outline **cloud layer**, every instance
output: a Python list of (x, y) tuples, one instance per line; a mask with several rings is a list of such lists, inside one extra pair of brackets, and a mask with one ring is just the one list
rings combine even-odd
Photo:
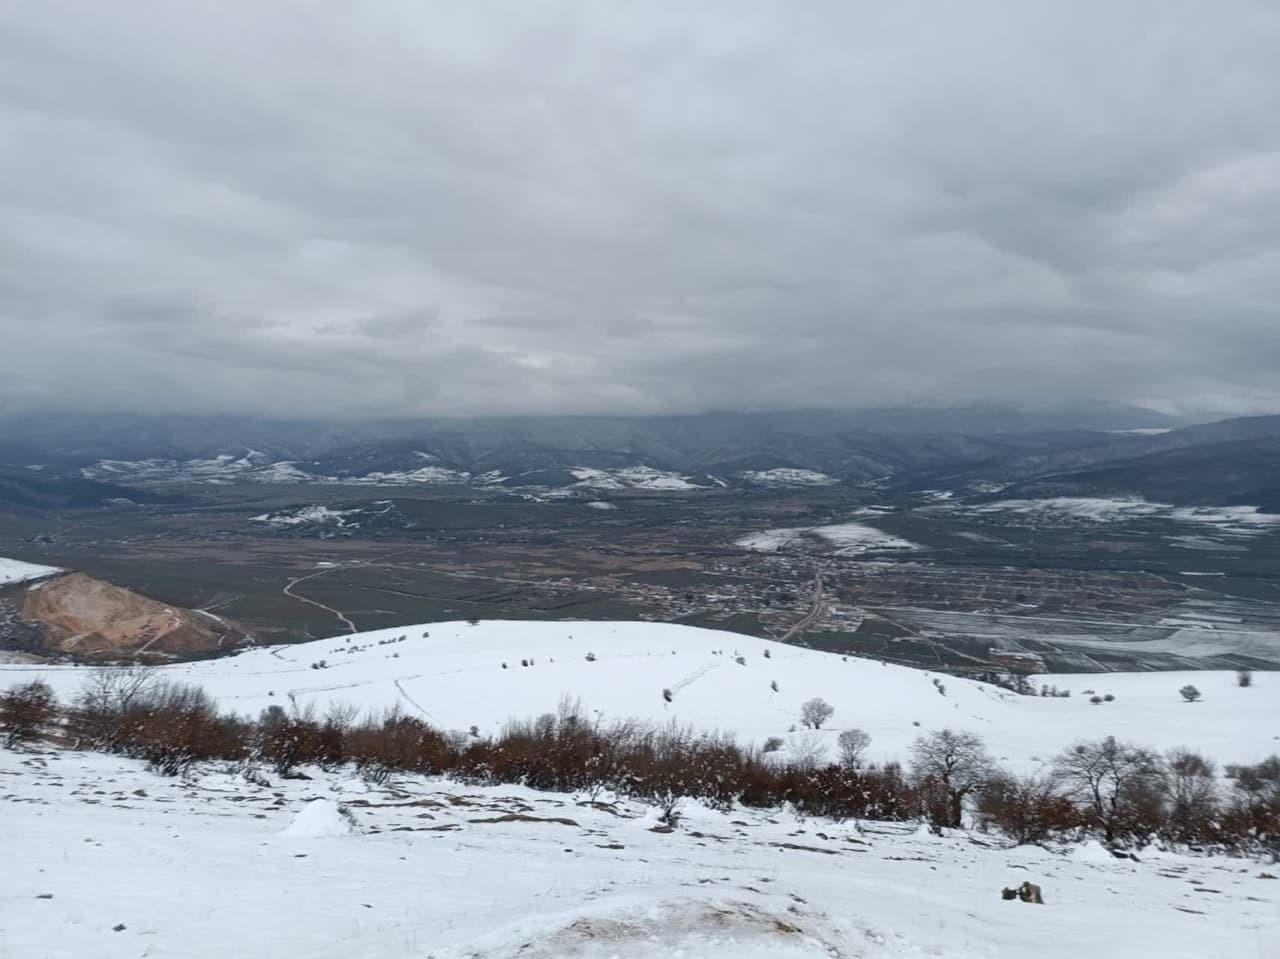
[(0, 406), (340, 416), (659, 411), (1019, 398), (1040, 403), (1105, 398), (1186, 410), (1255, 411), (1280, 407), (1280, 11), (1276, 3), (797, 3), (313, 2), (40, 2), (0, 10)]

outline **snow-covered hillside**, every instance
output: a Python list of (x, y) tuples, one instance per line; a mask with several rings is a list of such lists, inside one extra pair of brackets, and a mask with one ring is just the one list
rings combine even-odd
[[(799, 727), (801, 703), (816, 696), (828, 700), (836, 713), (818, 737), (832, 749), (838, 731), (855, 726), (872, 734), (871, 760), (905, 759), (909, 743), (926, 731), (947, 727), (980, 733), (995, 756), (1015, 768), (1033, 768), (1076, 739), (1113, 735), (1153, 747), (1191, 746), (1220, 762), (1255, 762), (1280, 749), (1280, 674), (1258, 673), (1251, 688), (1238, 688), (1233, 672), (1103, 674), (1043, 678), (1074, 693), (1067, 699), (1016, 696), (1002, 689), (938, 673), (818, 652), (726, 632), (654, 623), (493, 621), (437, 623), (370, 632), (300, 645), (255, 649), (237, 657), (164, 667), (170, 677), (199, 684), (216, 697), (224, 710), (253, 715), (268, 705), (344, 703), (375, 711), (396, 705), (443, 728), (497, 733), (506, 721), (554, 711), (562, 697), (579, 698), (587, 712), (611, 719), (675, 720), (702, 729), (736, 733), (740, 741), (758, 743), (777, 735), (795, 745), (809, 737)], [(82, 667), (0, 666), (0, 688), (41, 674), (65, 697), (73, 696), (85, 677)], [(1184, 703), (1177, 690), (1190, 681), (1203, 693), (1201, 702)], [(1112, 702), (1092, 705), (1087, 690), (1116, 697)]]
[(0, 586), (6, 586), (45, 578), (63, 572), (59, 568), (29, 563), (22, 561), (0, 557)]
[[(1100, 847), (1011, 847), (992, 836), (931, 836), (909, 825), (803, 820), (778, 810), (719, 813), (688, 803), (676, 832), (655, 832), (656, 810), (602, 796), (547, 795), (512, 786), (484, 788), (410, 777), (373, 787), (352, 776), (312, 771), (313, 779), (247, 781), (218, 765), (199, 766), (189, 778), (165, 778), (145, 772), (138, 762), (94, 754), (56, 751), (27, 754), (0, 749), (0, 809), (6, 865), (0, 871), (0, 955), (17, 959), (226, 959), (234, 957), (333, 959), (837, 959), (935, 956), (950, 959), (1071, 959), (1122, 956), (1128, 959), (1274, 959), (1280, 939), (1280, 887), (1275, 868), (1244, 860), (1194, 858), (1147, 850), (1140, 862), (1115, 860)], [(1001, 900), (1000, 889), (1027, 881), (1042, 886), (1045, 905)]]
[(750, 533), (735, 540), (735, 546), (762, 552), (775, 552), (808, 541), (834, 547), (839, 554), (851, 555), (874, 551), (896, 551), (917, 549), (916, 544), (884, 532), (869, 524), (855, 521), (812, 527), (786, 528), (776, 528)]

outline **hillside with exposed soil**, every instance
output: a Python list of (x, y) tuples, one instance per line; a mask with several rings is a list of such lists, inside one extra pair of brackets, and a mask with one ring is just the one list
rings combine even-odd
[(236, 624), (211, 615), (161, 603), (137, 593), (81, 573), (70, 573), (25, 589), (14, 601), (22, 624), (40, 634), (39, 646), (45, 651), (87, 657), (107, 657), (137, 655), (165, 658), (173, 654), (206, 652), (230, 648), (243, 642), (247, 634)]

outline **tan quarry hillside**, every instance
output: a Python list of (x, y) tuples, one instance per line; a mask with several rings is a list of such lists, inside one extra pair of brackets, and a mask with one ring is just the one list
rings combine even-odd
[(42, 626), (46, 650), (94, 656), (196, 652), (230, 648), (246, 635), (236, 624), (201, 613), (161, 603), (124, 588), (78, 573), (71, 573), (27, 589), (22, 602), (21, 617)]

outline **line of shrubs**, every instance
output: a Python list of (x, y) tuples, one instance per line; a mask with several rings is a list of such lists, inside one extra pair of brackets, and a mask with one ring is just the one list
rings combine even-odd
[(510, 723), (496, 737), (440, 730), (397, 709), (358, 720), (355, 709), (338, 707), (319, 717), (312, 709), (269, 707), (254, 720), (221, 714), (214, 700), (199, 687), (164, 680), (153, 668), (116, 667), (94, 670), (74, 702), (61, 706), (45, 683), (33, 681), (0, 694), (0, 725), (8, 745), (49, 736), (68, 745), (140, 758), (159, 774), (180, 775), (197, 761), (234, 761), (248, 774), (265, 764), (281, 776), (298, 775), (299, 766), (353, 766), (375, 782), (394, 774), (443, 775), (476, 784), (520, 783), (539, 790), (599, 794), (610, 792), (658, 804), (671, 821), (685, 797), (727, 809), (733, 804), (765, 808), (789, 805), (802, 814), (829, 818), (901, 821), (924, 819), (936, 827), (958, 827), (968, 814), (980, 829), (995, 829), (1022, 844), (1095, 835), (1115, 846), (1138, 846), (1157, 839), (1213, 851), (1280, 854), (1280, 756), (1217, 775), (1213, 763), (1186, 749), (1164, 755), (1110, 738), (1074, 744), (1037, 775), (1019, 776), (999, 768), (973, 733), (941, 730), (919, 738), (911, 748), (910, 765), (862, 763), (869, 737), (851, 730), (841, 735), (841, 762), (831, 763), (812, 751), (785, 759), (737, 743), (729, 736), (632, 721), (606, 723), (589, 719), (575, 702), (563, 701), (557, 713)]

